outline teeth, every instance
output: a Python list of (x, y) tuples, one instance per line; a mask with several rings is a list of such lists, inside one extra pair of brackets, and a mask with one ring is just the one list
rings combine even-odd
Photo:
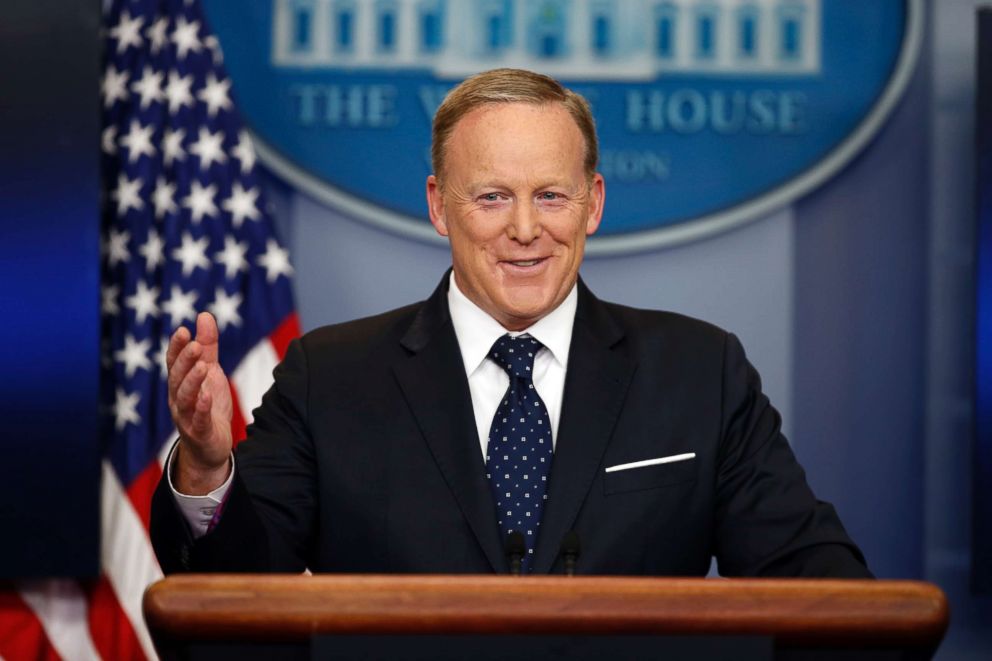
[(537, 264), (539, 260), (535, 259), (534, 260), (518, 261), (512, 261), (511, 263), (517, 266), (527, 267), (532, 266)]

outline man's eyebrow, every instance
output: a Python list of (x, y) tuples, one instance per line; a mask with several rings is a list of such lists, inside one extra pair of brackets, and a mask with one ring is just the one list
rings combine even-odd
[[(568, 190), (582, 191), (585, 187), (581, 181), (577, 186), (571, 182), (563, 180), (549, 179), (526, 185), (533, 190), (539, 190), (549, 188), (560, 188)], [(513, 189), (513, 184), (494, 179), (492, 180), (481, 180), (470, 182), (466, 185), (466, 190), (475, 190), (483, 188)]]
[[(559, 189), (571, 196), (585, 195), (590, 190), (585, 180), (576, 182), (565, 179), (558, 179), (548, 178), (532, 184), (524, 182), (530, 192), (538, 192), (549, 189)], [(463, 194), (472, 195), (484, 190), (507, 191), (513, 191), (517, 183), (498, 178), (480, 179), (466, 183), (461, 189)]]
[(550, 181), (535, 187), (535, 190), (558, 189), (562, 190), (569, 195), (574, 197), (585, 194), (589, 191), (589, 186), (583, 181), (579, 182)]
[(508, 188), (503, 184), (498, 183), (493, 180), (480, 180), (469, 182), (466, 186), (466, 190), (475, 190), (483, 188)]

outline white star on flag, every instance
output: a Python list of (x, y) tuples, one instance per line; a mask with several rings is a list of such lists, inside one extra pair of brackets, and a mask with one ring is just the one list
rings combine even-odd
[(172, 284), (170, 298), (162, 303), (162, 310), (170, 316), (169, 327), (170, 330), (177, 328), (186, 320), (194, 321), (196, 316), (195, 302), (198, 297), (197, 291), (184, 292), (181, 287)]
[(208, 269), (210, 265), (210, 261), (206, 256), (206, 249), (209, 243), (209, 237), (204, 236), (199, 239), (194, 240), (188, 232), (184, 232), (181, 241), (181, 246), (174, 249), (171, 256), (182, 263), (182, 276), (187, 277), (197, 268)]
[(214, 35), (210, 35), (203, 40), (203, 42), (210, 50), (212, 54), (212, 61), (217, 66), (223, 65), (223, 54), (218, 40)]
[(257, 259), (257, 262), (266, 269), (266, 278), (267, 282), (273, 282), (281, 275), (289, 276), (294, 272), (290, 264), (288, 251), (280, 246), (276, 241), (269, 239), (266, 244), (266, 252)]
[(168, 42), (167, 30), (168, 26), (168, 19), (160, 16), (146, 32), (146, 37), (149, 41), (150, 50), (153, 55), (157, 54), (161, 49), (165, 47)]
[(117, 125), (109, 125), (101, 132), (101, 150), (111, 157), (117, 153)]
[(208, 216), (214, 217), (219, 213), (214, 200), (216, 193), (216, 186), (213, 184), (205, 187), (197, 181), (193, 181), (191, 184), (190, 194), (182, 200), (183, 207), (191, 210), (191, 218), (194, 223), (200, 223), (203, 217)]
[(230, 79), (219, 80), (212, 74), (208, 74), (206, 83), (203, 89), (197, 94), (197, 98), (207, 104), (208, 116), (213, 117), (222, 109), (226, 110), (231, 108), (232, 106), (229, 96), (229, 91), (231, 84)]
[(228, 325), (240, 326), (242, 322), (238, 309), (242, 302), (243, 296), (237, 292), (229, 295), (222, 287), (217, 287), (215, 291), (215, 299), (213, 303), (208, 306), (209, 311), (213, 314), (216, 319), (219, 330), (222, 332), (226, 329)]
[(247, 271), (249, 266), (247, 260), (245, 259), (248, 249), (247, 243), (239, 242), (232, 236), (228, 235), (224, 237), (224, 249), (214, 255), (214, 259), (219, 263), (223, 264), (225, 268), (225, 274), (227, 279), (232, 279), (240, 272)]
[(160, 176), (157, 180), (155, 189), (152, 194), (152, 199), (156, 218), (162, 218), (169, 214), (179, 211), (174, 199), (176, 191), (176, 184), (172, 183), (164, 177)]
[(177, 50), (177, 55), (180, 60), (185, 59), (190, 52), (198, 52), (202, 50), (202, 45), (198, 37), (199, 27), (199, 21), (188, 22), (183, 16), (177, 19), (172, 38)]
[(108, 108), (112, 107), (116, 101), (122, 101), (127, 100), (129, 96), (128, 89), (128, 84), (130, 77), (129, 70), (117, 71), (113, 65), (108, 65), (102, 81), (101, 88), (104, 101), (104, 106)]
[(152, 135), (155, 128), (150, 125), (144, 126), (137, 120), (131, 120), (130, 127), (128, 133), (120, 138), (120, 145), (128, 150), (128, 161), (133, 163), (139, 160), (142, 155), (153, 156), (156, 151), (152, 141)]
[(147, 272), (152, 272), (159, 266), (165, 263), (164, 248), (164, 242), (156, 230), (151, 228), (145, 243), (139, 247), (139, 252), (145, 259)]
[(120, 18), (120, 22), (109, 31), (109, 36), (117, 41), (116, 51), (121, 54), (129, 47), (139, 47), (143, 44), (140, 32), (145, 18), (138, 16), (131, 18), (129, 11), (124, 11)]
[(114, 406), (115, 428), (119, 431), (125, 428), (128, 423), (137, 425), (141, 422), (141, 418), (137, 411), (137, 407), (140, 400), (140, 394), (136, 392), (128, 395), (123, 389), (118, 387), (116, 390), (116, 401)]
[(151, 103), (161, 101), (164, 96), (162, 88), (163, 78), (163, 74), (155, 70), (149, 66), (145, 66), (142, 78), (131, 84), (131, 91), (140, 95), (140, 108), (145, 110)]
[(128, 334), (124, 340), (124, 347), (114, 353), (115, 360), (124, 364), (126, 378), (131, 378), (138, 369), (150, 370), (151, 362), (147, 355), (150, 345), (150, 339), (136, 340), (132, 335)]
[(134, 311), (137, 323), (142, 324), (149, 317), (156, 317), (160, 315), (157, 299), (158, 301), (160, 291), (158, 287), (148, 287), (144, 280), (139, 280), (137, 283), (137, 288), (134, 294), (125, 298), (125, 305)]
[(174, 70), (169, 72), (169, 79), (164, 94), (168, 101), (169, 114), (175, 115), (181, 107), (193, 107), (195, 104), (195, 100), (191, 92), (191, 88), (194, 81), (192, 75), (181, 76), (177, 71)]
[(200, 158), (202, 169), (207, 170), (213, 162), (222, 163), (226, 162), (227, 158), (222, 148), (224, 136), (223, 132), (212, 133), (205, 127), (200, 127), (198, 138), (189, 148), (189, 152), (196, 155)]
[(168, 167), (172, 165), (173, 161), (185, 159), (185, 152), (182, 145), (186, 134), (185, 129), (166, 129), (163, 137), (162, 146), (164, 163)]
[(159, 375), (160, 379), (166, 379), (168, 374), (167, 356), (169, 343), (169, 338), (161, 338), (159, 348), (155, 356), (155, 361), (159, 368)]
[(107, 315), (112, 316), (118, 314), (120, 311), (118, 300), (120, 293), (120, 286), (112, 284), (104, 284), (101, 288), (101, 313)]
[(129, 209), (141, 210), (145, 205), (140, 195), (142, 180), (139, 178), (129, 180), (126, 174), (122, 172), (118, 177), (118, 184), (116, 189), (111, 193), (111, 197), (117, 202), (117, 212), (119, 216), (123, 217)]
[(111, 229), (107, 241), (106, 247), (108, 262), (110, 266), (114, 266), (120, 263), (125, 263), (129, 261), (130, 257), (130, 252), (128, 246), (130, 239), (130, 233), (126, 230), (119, 230)]
[(257, 220), (261, 218), (261, 214), (257, 206), (257, 200), (259, 193), (258, 189), (245, 190), (237, 181), (232, 186), (231, 196), (222, 202), (222, 208), (226, 211), (231, 214), (234, 228), (240, 228), (246, 218), (252, 220)]
[(240, 131), (238, 135), (238, 143), (231, 151), (234, 156), (240, 163), (242, 173), (250, 171), (254, 165), (255, 161), (255, 153), (249, 136), (247, 131)]

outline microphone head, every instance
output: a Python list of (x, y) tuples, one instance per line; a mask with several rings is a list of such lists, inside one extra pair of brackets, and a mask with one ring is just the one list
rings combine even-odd
[(509, 556), (517, 555), (522, 556), (526, 553), (526, 546), (525, 539), (522, 533), (518, 531), (512, 531), (507, 536), (505, 547), (505, 553)]
[(578, 556), (580, 553), (580, 542), (579, 537), (576, 531), (570, 530), (563, 537), (561, 545), (561, 554), (564, 555)]

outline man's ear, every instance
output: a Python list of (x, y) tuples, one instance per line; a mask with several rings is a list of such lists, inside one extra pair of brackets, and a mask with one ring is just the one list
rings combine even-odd
[(429, 215), (432, 224), (439, 235), (444, 237), (448, 236), (448, 230), (445, 219), (443, 197), (438, 180), (435, 175), (428, 175), (426, 182), (426, 192)]
[(591, 235), (596, 232), (601, 222), (605, 201), (605, 182), (603, 176), (599, 173), (595, 173), (590, 186), (590, 196), (586, 229), (586, 236)]

